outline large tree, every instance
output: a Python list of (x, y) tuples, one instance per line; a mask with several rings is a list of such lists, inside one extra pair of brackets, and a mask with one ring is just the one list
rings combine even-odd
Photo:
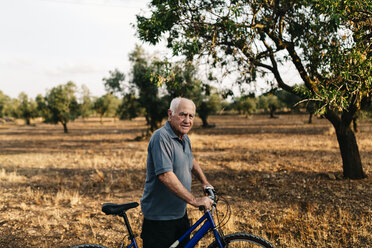
[[(184, 55), (191, 60), (196, 55), (207, 55), (213, 65), (223, 66), (230, 71), (238, 68), (241, 78), (239, 82), (248, 83), (255, 82), (258, 76), (272, 75), (275, 79), (276, 86), (299, 96), (307, 101), (316, 101), (320, 112), (331, 122), (335, 129), (342, 157), (345, 178), (359, 179), (365, 177), (355, 136), (350, 126), (353, 118), (363, 105), (370, 102), (372, 92), (371, 67), (371, 5), (368, 0), (353, 1), (333, 0), (318, 1), (312, 0), (248, 0), (154, 0), (150, 2), (151, 16), (137, 16), (139, 37), (143, 40), (155, 44), (167, 35), (168, 47), (172, 48), (175, 55)], [(300, 77), (300, 81), (295, 83), (305, 85), (305, 91), (287, 82), (281, 69), (289, 64), (293, 65)]]

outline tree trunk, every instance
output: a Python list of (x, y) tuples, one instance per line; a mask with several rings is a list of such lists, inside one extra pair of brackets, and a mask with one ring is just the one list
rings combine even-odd
[(26, 118), (26, 125), (31, 125), (31, 121), (30, 118)]
[(68, 133), (67, 123), (62, 123), (64, 129), (64, 133)]
[(353, 118), (353, 129), (356, 134), (358, 131), (358, 129), (357, 118)]
[(274, 105), (273, 105), (269, 107), (270, 117), (271, 118), (275, 118), (275, 113), (277, 109)]
[(202, 127), (206, 128), (209, 127), (208, 121), (207, 120), (208, 116), (200, 116), (200, 117), (202, 121)]
[(343, 162), (343, 169), (344, 177), (352, 179), (361, 179), (366, 177), (363, 171), (360, 155), (358, 147), (356, 140), (355, 135), (350, 126), (344, 126), (336, 129), (337, 138), (339, 143), (342, 158)]
[(310, 112), (309, 115), (308, 124), (312, 124), (312, 121), (313, 113)]
[(353, 131), (350, 126), (351, 119), (344, 116), (348, 114), (343, 113), (343, 117), (339, 118), (335, 112), (331, 111), (327, 112), (326, 117), (333, 125), (336, 131), (337, 138), (342, 158), (343, 166), (343, 174), (345, 178), (354, 179), (362, 179), (366, 177), (365, 173), (363, 171), (361, 159), (355, 135)]

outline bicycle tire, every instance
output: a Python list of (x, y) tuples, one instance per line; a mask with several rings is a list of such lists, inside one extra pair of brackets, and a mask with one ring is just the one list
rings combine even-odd
[[(267, 248), (274, 248), (274, 246), (267, 241), (257, 236), (251, 234), (243, 233), (233, 233), (235, 234), (231, 234), (224, 236), (224, 243), (225, 243), (224, 247), (227, 248), (256, 248), (260, 247)], [(218, 248), (217, 240), (213, 242), (213, 243), (208, 246), (208, 248)]]
[(105, 246), (100, 245), (96, 244), (83, 244), (79, 245), (71, 247), (72, 248), (108, 248)]

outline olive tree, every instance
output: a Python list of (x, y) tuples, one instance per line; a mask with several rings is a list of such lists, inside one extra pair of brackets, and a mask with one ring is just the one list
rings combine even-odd
[[(149, 16), (137, 15), (137, 26), (140, 39), (154, 44), (159, 42), (163, 37), (167, 39), (167, 47), (172, 48), (175, 55), (183, 55), (190, 60), (197, 56), (207, 56), (212, 66), (222, 66), (228, 71), (240, 70), (240, 83), (251, 83), (256, 81), (258, 77), (272, 76), (275, 80), (276, 86), (299, 96), (306, 101), (316, 101), (319, 113), (324, 115), (335, 128), (343, 163), (343, 171), (346, 178), (359, 179), (365, 177), (355, 135), (350, 125), (355, 115), (363, 105), (370, 101), (372, 92), (370, 32), (371, 22), (371, 6), (367, 0), (351, 1), (327, 0), (323, 1), (305, 0), (280, 0), (276, 1), (258, 0), (247, 1), (243, 0), (153, 0), (149, 5), (151, 11)], [(300, 78), (298, 85), (305, 84), (305, 90), (301, 90), (291, 84), (285, 78), (281, 69), (292, 64)]]
[(31, 123), (31, 119), (35, 117), (37, 117), (37, 107), (36, 103), (33, 99), (29, 99), (29, 98), (26, 93), (23, 92), (18, 95), (19, 104), (17, 108), (17, 117), (24, 119), (26, 123), (26, 125), (30, 125)]
[(207, 128), (213, 126), (208, 123), (208, 117), (211, 115), (216, 113), (221, 107), (221, 98), (217, 89), (197, 78), (197, 70), (196, 66), (189, 62), (185, 61), (181, 61), (177, 63), (168, 63), (167, 61), (163, 61), (161, 65), (167, 68), (164, 70), (157, 70), (161, 72), (157, 76), (157, 78), (161, 78), (165, 84), (170, 100), (176, 97), (185, 97), (193, 100), (196, 106), (196, 111), (199, 117), (202, 121), (202, 127)]
[(103, 78), (104, 83), (106, 91), (113, 94), (120, 93), (123, 97), (116, 111), (116, 114), (121, 120), (126, 119), (131, 119), (143, 114), (143, 109), (140, 105), (139, 99), (136, 94), (136, 85), (124, 82), (125, 78), (125, 74), (116, 69), (113, 71), (109, 71), (110, 76), (106, 78)]
[(260, 109), (263, 109), (265, 113), (269, 113), (270, 117), (271, 118), (275, 118), (275, 113), (276, 111), (284, 106), (284, 103), (280, 101), (278, 97), (274, 95), (269, 93), (270, 94), (265, 94), (258, 97), (257, 103), (257, 107)]
[[(128, 85), (123, 84), (124, 74), (117, 70), (110, 71), (110, 78), (104, 78), (106, 90), (116, 93), (120, 93), (124, 96), (123, 101), (118, 110), (121, 117), (125, 118), (129, 117), (131, 118), (136, 116), (143, 111), (148, 126), (149, 126), (147, 134), (149, 134), (159, 128), (162, 121), (167, 115), (168, 100), (166, 96), (161, 96), (158, 87), (158, 82), (153, 76), (158, 68), (157, 60), (146, 53), (142, 47), (136, 45), (135, 49), (129, 54), (129, 59), (131, 63), (131, 70), (129, 76)], [(138, 98), (135, 96), (134, 91), (138, 91)], [(126, 111), (131, 111), (131, 113), (123, 113), (124, 109)], [(131, 104), (131, 106), (126, 106), (122, 104)], [(129, 93), (125, 92), (129, 90)]]
[(233, 103), (232, 104), (233, 109), (237, 111), (238, 111), (239, 114), (245, 114), (248, 119), (248, 116), (256, 112), (256, 109), (257, 105), (256, 100), (254, 96), (247, 95), (243, 95), (243, 96), (235, 98)]
[(9, 115), (9, 105), (11, 101), (11, 99), (10, 97), (6, 95), (0, 90), (0, 118), (4, 117)]
[(101, 119), (105, 116), (112, 116), (116, 115), (116, 111), (120, 103), (120, 100), (115, 96), (110, 93), (108, 93), (104, 95), (95, 99), (93, 103), (93, 109), (100, 117), (100, 121), (101, 125), (103, 123), (103, 119)]
[(91, 95), (90, 91), (86, 85), (82, 85), (81, 88), (80, 107), (81, 112), (81, 116), (83, 119), (91, 116), (93, 109), (93, 104)]
[(44, 118), (46, 123), (51, 123), (55, 124), (59, 123), (63, 124), (64, 132), (68, 134), (68, 130), (67, 126), (68, 122), (72, 121), (80, 116), (80, 106), (75, 95), (76, 91), (76, 86), (73, 82), (69, 81), (68, 83), (59, 85), (55, 87), (48, 91), (44, 99), (45, 100), (38, 99), (38, 106), (42, 106), (44, 103)]
[(156, 71), (158, 67), (155, 58), (151, 58), (144, 50), (141, 46), (136, 46), (133, 52), (129, 54), (129, 59), (132, 64), (131, 76), (130, 83), (135, 86), (138, 90), (139, 94), (139, 101), (140, 105), (145, 111), (145, 116), (149, 129), (150, 133), (154, 131), (159, 128), (162, 121), (167, 115), (168, 104), (168, 100), (166, 96), (161, 96), (158, 88), (159, 84), (154, 78), (153, 76)]

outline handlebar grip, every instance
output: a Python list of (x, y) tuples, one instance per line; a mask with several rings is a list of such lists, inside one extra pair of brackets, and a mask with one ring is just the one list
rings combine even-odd
[[(213, 202), (213, 204), (211, 205), (215, 206), (217, 200), (216, 197), (216, 190), (215, 192), (214, 188), (210, 187), (206, 187), (205, 186), (204, 191), (207, 195), (209, 199), (210, 198)], [(201, 211), (205, 211), (205, 207), (203, 206), (199, 206), (199, 210)]]
[(211, 187), (207, 187), (204, 189), (205, 193), (209, 196), (210, 200), (211, 198), (214, 202), (215, 200), (215, 190)]

